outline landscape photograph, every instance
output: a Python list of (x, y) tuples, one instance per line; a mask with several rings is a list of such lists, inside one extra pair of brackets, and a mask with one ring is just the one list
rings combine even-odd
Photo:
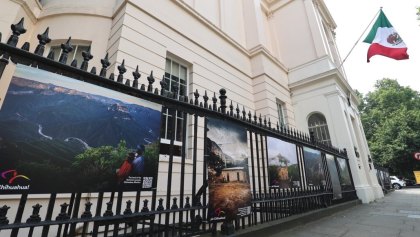
[(353, 188), (352, 185), (351, 177), (349, 171), (347, 160), (346, 160), (342, 158), (337, 158), (337, 160), (339, 171), (339, 178), (341, 186), (343, 190), (349, 190)]
[(217, 119), (209, 118), (207, 125), (206, 153), (207, 153), (209, 193), (209, 218), (221, 218), (234, 219), (238, 216), (244, 216), (250, 214), (251, 200), (251, 194), (248, 169), (248, 161), (250, 154), (247, 142), (247, 130), (233, 123)]
[[(161, 115), (161, 106), (130, 96), (104, 88), (55, 74), (24, 66), (18, 66), (9, 86), (6, 96), (0, 111), (0, 153), (2, 170), (14, 170), (30, 179), (30, 193), (69, 192), (79, 191), (84, 192), (111, 191), (120, 188), (127, 190), (135, 190), (145, 186), (139, 181), (125, 185), (117, 180), (139, 175), (130, 173), (131, 167), (129, 156), (136, 158), (136, 153), (141, 147), (143, 159), (143, 165), (147, 167), (142, 175), (148, 183), (146, 187), (151, 188), (156, 182), (158, 161)], [(131, 177), (132, 181), (140, 178)], [(123, 163), (127, 163), (121, 171)]]
[(271, 137), (267, 137), (268, 166), (268, 170), (270, 186), (273, 187), (285, 188), (300, 187), (300, 176), (299, 167), (297, 159), (296, 149), (296, 145), (291, 143), (286, 142), (276, 138)]
[(303, 148), (304, 153), (305, 171), (307, 182), (309, 186), (316, 186), (325, 185), (326, 183), (321, 153), (320, 151), (316, 150), (306, 147)]

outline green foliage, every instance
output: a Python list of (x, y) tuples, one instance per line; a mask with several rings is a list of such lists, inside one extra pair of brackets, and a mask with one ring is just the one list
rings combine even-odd
[(392, 174), (407, 176), (411, 176), (413, 170), (420, 170), (420, 162), (414, 160), (412, 156), (413, 152), (420, 150), (420, 93), (408, 87), (400, 86), (396, 80), (385, 78), (376, 82), (374, 91), (369, 93), (363, 98), (363, 102), (359, 108), (361, 112), (361, 118), (372, 156), (376, 164), (389, 168)]
[(80, 183), (83, 183), (87, 189), (91, 189), (95, 190), (95, 188), (100, 189), (109, 185), (116, 182), (115, 181), (116, 170), (120, 167), (127, 155), (129, 151), (126, 146), (126, 142), (123, 140), (121, 140), (117, 147), (108, 146), (104, 146), (93, 148), (87, 149), (82, 153), (76, 156), (72, 166), (79, 174), (76, 178), (80, 180)]

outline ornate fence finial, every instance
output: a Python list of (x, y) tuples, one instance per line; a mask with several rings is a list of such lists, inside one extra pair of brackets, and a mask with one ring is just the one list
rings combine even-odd
[(149, 202), (146, 198), (143, 202), (144, 204), (142, 210), (141, 208), (141, 212), (149, 212), (148, 203)]
[(113, 202), (109, 201), (111, 202), (107, 202), (106, 205), (107, 207), (105, 213), (104, 212), (103, 216), (113, 216), (112, 208)]
[(82, 213), (81, 218), (88, 218), (92, 217), (92, 214), (90, 210), (92, 205), (92, 203), (91, 202), (87, 202), (86, 204), (85, 202), (85, 211)]
[(137, 64), (136, 69), (132, 74), (134, 78), (133, 82), (132, 87), (138, 89), (138, 80), (141, 76), (140, 72), (139, 74), (139, 68)]
[(214, 95), (212, 99), (213, 103), (213, 109), (212, 107), (213, 111), (217, 111), (217, 98), (215, 93), (214, 91)]
[(108, 52), (105, 56), (105, 58), (101, 59), (102, 68), (100, 72), (100, 75), (98, 75), (105, 78), (106, 77), (106, 73), (107, 69), (110, 65), (110, 63), (108, 57)]
[(167, 84), (165, 80), (165, 76), (163, 74), (161, 81), (160, 80), (161, 90), (161, 95), (164, 96), (165, 96), (166, 92), (166, 88)]
[(208, 101), (209, 97), (207, 96), (207, 92), (205, 89), (205, 93), (203, 97), (204, 103), (204, 108), (208, 108)]
[(133, 214), (132, 213), (131, 206), (132, 202), (133, 201), (130, 200), (126, 201), (126, 208), (123, 213), (125, 215)]
[(75, 59), (71, 62), (70, 66), (77, 68), (77, 60)]
[(10, 207), (5, 205), (1, 207), (0, 208), (0, 226), (2, 225), (6, 225), (10, 222), (9, 221), (7, 217), (7, 213), (10, 208)]
[(190, 208), (191, 206), (190, 202), (190, 198), (188, 196), (184, 199), (186, 199), (186, 204), (185, 202), (184, 208)]
[(177, 199), (175, 196), (173, 199), (173, 203), (171, 207), (172, 210), (177, 209), (178, 209), (177, 203)]
[(59, 62), (65, 64), (67, 63), (68, 53), (72, 52), (73, 50), (73, 48), (71, 44), (71, 37), (69, 37), (65, 44), (61, 44), (62, 53), (61, 54), (59, 60)]
[(70, 206), (66, 203), (60, 204), (61, 208), (60, 212), (56, 218), (57, 221), (62, 220), (66, 220), (70, 218), (68, 214), (67, 213), (67, 207)]
[(220, 105), (221, 113), (225, 114), (226, 112), (226, 98), (227, 98), (226, 94), (226, 90), (223, 88), (222, 87), (219, 91), (220, 95), (219, 97), (220, 101)]
[(39, 213), (40, 209), (43, 206), (39, 204), (37, 204), (33, 206), (32, 205), (33, 211), (31, 215), (27, 220), (27, 223), (33, 223), (40, 222), (41, 220)]
[(195, 97), (194, 103), (196, 106), (199, 105), (199, 100), (198, 99), (200, 95), (197, 89), (196, 90), (194, 93), (194, 97)]
[(88, 63), (93, 57), (93, 55), (91, 53), (91, 46), (89, 46), (87, 50), (82, 52), (82, 56), (84, 60), (83, 61), (81, 65), (81, 68), (80, 69), (84, 71), (87, 71), (88, 67)]
[(148, 82), (149, 82), (148, 89), (147, 91), (150, 92), (154, 91), (153, 90), (153, 84), (155, 81), (154, 77), (153, 76), (153, 72), (152, 70), (150, 74), (147, 78)]
[(49, 28), (48, 26), (43, 34), (38, 34), (37, 37), (39, 41), (39, 43), (36, 48), (34, 53), (41, 56), (44, 54), (45, 49), (45, 45), (51, 42), (51, 38), (50, 40), (48, 33), (49, 35)]
[(55, 56), (55, 54), (53, 50), (51, 48), (47, 56), (47, 58), (51, 60), (54, 60)]
[(117, 82), (122, 83), (123, 81), (123, 74), (128, 70), (125, 67), (125, 60), (123, 60), (121, 64), (121, 66), (120, 64), (117, 68), (119, 72), (119, 74), (117, 78)]
[(17, 44), (19, 40), (19, 37), (20, 35), (25, 33), (26, 31), (26, 29), (24, 27), (24, 18), (22, 17), (20, 21), (16, 24), (12, 24), (11, 27), (12, 32), (13, 32), (9, 39), (8, 38), (7, 44), (11, 46), (16, 47)]
[(159, 211), (160, 211), (164, 210), (163, 203), (164, 200), (161, 198), (158, 200), (158, 206), (156, 210)]

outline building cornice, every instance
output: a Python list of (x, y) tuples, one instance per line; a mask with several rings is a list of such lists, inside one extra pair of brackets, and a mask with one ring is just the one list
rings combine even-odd
[[(29, 17), (32, 22), (35, 23), (38, 21), (37, 13), (36, 15), (28, 4), (27, 1), (23, 0), (11, 0), (14, 2), (20, 5), (25, 12)], [(39, 2), (34, 0), (36, 7), (38, 7), (38, 11), (39, 9), (41, 12), (42, 6)]]
[(288, 74), (289, 70), (285, 65), (281, 63), (278, 59), (271, 54), (267, 48), (260, 44), (254, 47), (249, 50), (249, 56), (252, 58), (258, 55), (262, 54), (268, 58), (271, 61), (278, 66), (284, 71)]

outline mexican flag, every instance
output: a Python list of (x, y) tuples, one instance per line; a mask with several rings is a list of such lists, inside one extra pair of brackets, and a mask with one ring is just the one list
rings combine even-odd
[(368, 35), (364, 40), (364, 42), (372, 44), (371, 45), (368, 50), (367, 57), (367, 62), (370, 62), (370, 58), (375, 55), (380, 55), (384, 56), (398, 60), (408, 59), (407, 48), (401, 37), (398, 34), (381, 9), (378, 17)]

